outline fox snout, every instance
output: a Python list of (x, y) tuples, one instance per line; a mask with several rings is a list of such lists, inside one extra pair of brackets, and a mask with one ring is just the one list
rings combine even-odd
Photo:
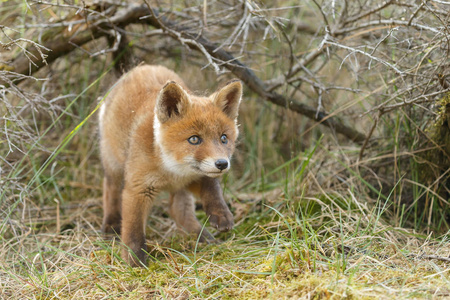
[(218, 169), (222, 171), (223, 170), (227, 169), (229, 165), (229, 164), (228, 160), (224, 159), (218, 159), (217, 161), (216, 159), (215, 165), (217, 168)]
[(200, 162), (200, 165), (199, 170), (202, 174), (207, 176), (208, 177), (215, 178), (219, 177), (230, 170), (230, 163), (228, 158), (220, 158), (216, 159), (209, 157), (211, 158), (207, 158)]

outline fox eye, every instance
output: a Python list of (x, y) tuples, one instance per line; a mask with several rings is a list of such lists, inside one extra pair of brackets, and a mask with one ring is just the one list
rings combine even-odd
[(224, 144), (227, 144), (228, 140), (226, 135), (224, 134), (223, 134), (220, 139), (222, 140), (220, 141)]
[(201, 138), (198, 136), (194, 135), (188, 138), (188, 142), (193, 145), (199, 145), (201, 142)]

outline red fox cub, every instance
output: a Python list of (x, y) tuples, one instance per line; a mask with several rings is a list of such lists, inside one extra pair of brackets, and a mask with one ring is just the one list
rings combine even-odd
[(198, 234), (203, 242), (215, 240), (210, 233), (202, 227), (195, 215), (194, 194), (200, 198), (211, 225), (221, 231), (230, 231), (234, 224), (233, 217), (224, 200), (218, 178), (230, 169), (230, 161), (238, 134), (237, 122), (238, 110), (242, 95), (242, 86), (240, 81), (234, 80), (208, 97), (201, 97), (192, 94), (178, 75), (163, 66), (144, 65), (135, 68), (123, 76), (111, 90), (100, 110), (99, 118), (101, 155), (104, 172), (103, 197), (104, 213), (102, 231), (106, 233), (121, 233), (122, 240), (128, 249), (123, 249), (122, 257), (134, 267), (146, 262), (145, 230), (148, 213), (155, 197), (161, 190), (170, 191), (170, 214), (177, 224), (188, 232)]

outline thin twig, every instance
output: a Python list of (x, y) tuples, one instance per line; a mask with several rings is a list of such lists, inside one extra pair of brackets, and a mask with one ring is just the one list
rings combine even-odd
[(420, 10), (422, 9), (426, 2), (424, 1), (422, 1), (422, 2), (416, 9), (411, 16), (407, 24), (407, 26), (411, 26), (411, 24), (413, 20), (417, 15)]
[(358, 161), (361, 161), (363, 157), (364, 153), (365, 150), (369, 142), (369, 141), (373, 134), (376, 127), (377, 127), (378, 123), (379, 120), (383, 113), (384, 112), (380, 110), (377, 116), (375, 117), (374, 122), (374, 123), (371, 128), (360, 150)]
[(379, 11), (380, 11), (393, 3), (393, 0), (389, 0), (384, 2), (380, 5), (379, 6), (364, 12), (360, 14), (349, 18), (344, 21), (343, 25), (347, 25), (346, 24), (355, 22), (366, 17)]
[(394, 70), (397, 74), (402, 75), (406, 73), (404, 72), (403, 72), (393, 65), (388, 62), (385, 61), (366, 52), (359, 49), (354, 48), (330, 41), (326, 41), (327, 44), (335, 46), (340, 48), (345, 49), (351, 52), (355, 52), (361, 54), (370, 58), (376, 61), (389, 67)]
[(164, 24), (159, 18), (156, 13), (151, 6), (151, 4), (146, 0), (145, 0), (150, 12), (153, 17), (158, 23), (163, 30), (168, 33), (171, 37), (175, 38), (181, 42), (181, 44), (186, 45), (193, 46), (195, 47), (202, 52), (209, 63), (214, 69), (217, 75), (221, 73), (220, 67), (213, 61), (213, 57), (208, 53), (203, 45), (192, 39), (186, 38), (184, 38), (180, 32), (173, 30)]

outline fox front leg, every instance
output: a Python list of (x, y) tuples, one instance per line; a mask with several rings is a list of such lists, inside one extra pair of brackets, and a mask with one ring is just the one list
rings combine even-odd
[(150, 186), (137, 186), (133, 183), (133, 187), (129, 187), (131, 184), (126, 183), (122, 196), (122, 222), (121, 233), (122, 241), (126, 246), (122, 251), (122, 258), (134, 267), (139, 266), (143, 266), (146, 262), (147, 255), (145, 241), (145, 230), (148, 213), (156, 194), (156, 190)]
[(121, 226), (121, 210), (122, 178), (115, 176), (105, 176), (103, 186), (103, 209), (104, 213), (102, 225), (102, 232), (108, 234), (117, 233), (115, 234), (120, 234)]
[(214, 237), (209, 233), (207, 229), (202, 227), (195, 215), (195, 200), (192, 195), (188, 190), (183, 189), (176, 192), (170, 194), (170, 205), (169, 212), (171, 216), (175, 221), (179, 227), (183, 228), (186, 232), (196, 234), (198, 237), (200, 234), (200, 241), (210, 243), (214, 242)]
[(217, 178), (203, 177), (200, 183), (200, 198), (204, 209), (209, 219), (210, 224), (214, 227), (219, 231), (224, 232), (229, 231), (233, 228), (234, 224), (233, 216), (230, 211), (223, 197), (223, 193), (220, 184), (219, 180)]

